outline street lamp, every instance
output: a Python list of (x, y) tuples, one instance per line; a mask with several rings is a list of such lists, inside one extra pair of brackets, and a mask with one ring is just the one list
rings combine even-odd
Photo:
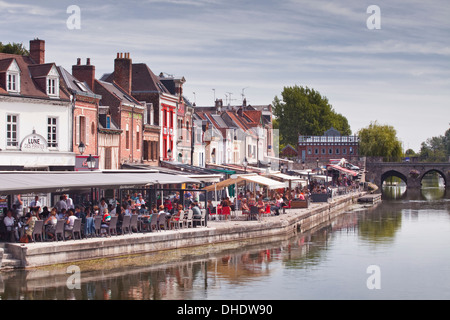
[(167, 152), (169, 160), (169, 162), (172, 158), (172, 150), (169, 148)]
[(247, 173), (246, 169), (248, 165), (248, 162), (246, 156), (243, 161), (243, 165), (245, 170), (245, 173)]
[(82, 142), (80, 142), (78, 146), (79, 151), (81, 155), (84, 153), (86, 147), (84, 143)]
[(96, 163), (95, 158), (90, 154), (87, 159), (86, 162), (87, 163), (87, 167), (91, 170), (95, 169)]
[[(246, 157), (244, 157), (243, 164), (245, 171), (245, 175), (247, 172), (247, 168), (248, 162)], [(244, 179), (244, 196), (246, 195), (247, 191), (246, 179), (245, 181)]]

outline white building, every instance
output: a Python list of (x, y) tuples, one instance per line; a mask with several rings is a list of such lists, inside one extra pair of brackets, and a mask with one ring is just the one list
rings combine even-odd
[(72, 150), (72, 98), (59, 87), (60, 79), (55, 63), (45, 63), (45, 42), (39, 39), (30, 41), (30, 56), (0, 53), (0, 127), (3, 132), (0, 136), (0, 170), (73, 170), (75, 165), (75, 156)]

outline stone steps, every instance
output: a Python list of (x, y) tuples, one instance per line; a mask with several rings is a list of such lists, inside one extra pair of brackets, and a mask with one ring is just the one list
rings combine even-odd
[(21, 261), (13, 258), (12, 254), (8, 251), (8, 247), (6, 243), (0, 243), (0, 270), (4, 269), (13, 268), (17, 268), (21, 266)]

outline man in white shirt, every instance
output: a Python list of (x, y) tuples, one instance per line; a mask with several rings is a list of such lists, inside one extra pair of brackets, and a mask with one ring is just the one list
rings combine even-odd
[(36, 211), (36, 209), (39, 213), (40, 212), (41, 206), (42, 206), (38, 196), (35, 196), (35, 198), (32, 202), (31, 200), (29, 207), (31, 212), (32, 211)]
[(17, 231), (15, 227), (15, 219), (14, 219), (12, 210), (8, 210), (6, 215), (3, 220), (4, 223), (7, 231), (7, 240), (13, 242), (14, 242), (18, 239), (18, 235)]
[(74, 209), (74, 205), (73, 201), (69, 196), (68, 194), (64, 194), (64, 199), (67, 205), (67, 209)]
[(66, 203), (64, 195), (62, 195), (61, 194), (60, 199), (55, 205), (56, 208), (58, 213), (61, 213), (63, 208), (64, 209), (66, 210), (68, 209), (67, 207), (67, 203)]

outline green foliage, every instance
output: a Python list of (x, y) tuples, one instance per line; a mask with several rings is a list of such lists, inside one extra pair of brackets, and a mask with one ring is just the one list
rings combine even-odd
[(340, 131), (342, 135), (350, 135), (351, 131), (347, 120), (343, 115), (336, 113), (326, 97), (322, 96), (318, 91), (305, 87), (293, 86), (295, 87), (284, 87), (281, 100), (276, 96), (273, 102), (273, 106), (274, 114), (277, 120), (276, 124), (280, 131), (280, 143), (285, 146), (286, 144), (297, 145), (299, 135), (313, 135), (322, 136), (324, 132), (332, 127)]
[(366, 156), (372, 156), (383, 157), (385, 161), (400, 161), (402, 156), (402, 150), (401, 143), (396, 136), (396, 130), (392, 126), (386, 125), (379, 125), (376, 121), (373, 122), (366, 128), (361, 129), (358, 133), (359, 139), (359, 154)]
[(29, 55), (29, 51), (24, 47), (22, 43), (9, 43), (5, 45), (1, 42), (0, 43), (0, 52), (5, 53), (23, 55)]
[(421, 144), (421, 149), (419, 155), (420, 160), (426, 162), (447, 162), (450, 156), (450, 129), (448, 129), (443, 136), (433, 137), (428, 139)]

